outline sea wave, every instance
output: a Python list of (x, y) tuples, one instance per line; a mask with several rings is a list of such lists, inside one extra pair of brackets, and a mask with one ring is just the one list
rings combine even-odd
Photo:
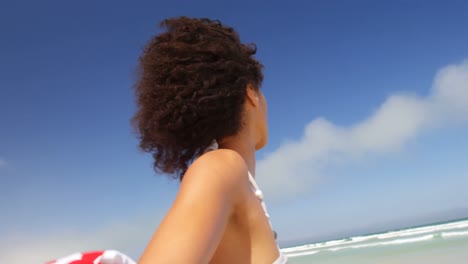
[(400, 237), (411, 236), (436, 232), (454, 229), (459, 229), (468, 227), (468, 221), (461, 221), (463, 222), (458, 222), (442, 224), (415, 228), (402, 230), (398, 231), (391, 231), (387, 233), (381, 234), (376, 237), (379, 239), (386, 239)]
[(310, 254), (314, 254), (322, 250), (327, 250), (334, 251), (349, 248), (361, 248), (375, 246), (380, 246), (397, 244), (412, 243), (432, 239), (437, 236), (445, 238), (460, 236), (468, 236), (468, 231), (459, 229), (468, 228), (468, 220), (464, 220), (462, 221), (432, 225), (389, 232), (364, 236), (358, 236), (345, 239), (334, 240), (320, 243), (310, 244), (280, 249), (282, 252), (288, 255), (293, 255), (298, 256), (302, 254), (306, 255)]
[(430, 240), (434, 238), (434, 235), (425, 235), (427, 236), (423, 236), (412, 238), (400, 239), (382, 242), (369, 243), (365, 244), (351, 245), (350, 246), (338, 247), (327, 249), (330, 251), (336, 251), (349, 248), (354, 249), (364, 248), (380, 246), (395, 245), (413, 243)]
[(468, 236), (468, 231), (461, 231), (457, 232), (444, 232), (440, 235), (444, 238), (455, 237), (465, 236)]
[(345, 244), (353, 243), (353, 241), (344, 239), (339, 239), (341, 240), (335, 240), (324, 242), (299, 246), (281, 249), (283, 253), (293, 252), (302, 251), (308, 250), (334, 246), (338, 245)]
[(291, 257), (296, 257), (308, 255), (312, 255), (317, 253), (320, 251), (305, 251), (307, 252), (303, 252), (297, 253), (287, 254), (287, 256), (293, 258)]

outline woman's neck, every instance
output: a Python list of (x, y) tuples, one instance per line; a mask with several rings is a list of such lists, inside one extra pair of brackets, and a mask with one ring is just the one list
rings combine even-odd
[(256, 152), (255, 147), (255, 142), (253, 142), (252, 137), (239, 133), (239, 134), (234, 136), (228, 137), (218, 142), (220, 148), (230, 149), (235, 151), (240, 154), (243, 158), (247, 166), (250, 173), (255, 177), (255, 168), (256, 164), (255, 153)]

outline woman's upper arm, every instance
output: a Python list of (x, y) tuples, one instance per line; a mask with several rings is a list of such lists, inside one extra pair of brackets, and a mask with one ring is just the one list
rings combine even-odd
[(138, 264), (171, 263), (208, 263), (215, 251), (222, 237), (224, 230), (235, 205), (239, 199), (237, 190), (242, 180), (242, 174), (248, 173), (243, 159), (237, 154), (227, 150), (218, 150), (206, 154), (193, 163), (185, 175), (174, 203), (150, 242), (140, 260)]

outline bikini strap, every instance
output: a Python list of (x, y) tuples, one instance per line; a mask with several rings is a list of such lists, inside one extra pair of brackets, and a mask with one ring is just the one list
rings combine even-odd
[(273, 228), (272, 224), (270, 220), (270, 216), (268, 213), (265, 202), (264, 201), (264, 197), (263, 193), (259, 188), (254, 178), (250, 172), (248, 172), (249, 180), (253, 191), (261, 203), (261, 205), (263, 209), (269, 223), (274, 235), (275, 239), (277, 238), (277, 234), (276, 231), (273, 230)]

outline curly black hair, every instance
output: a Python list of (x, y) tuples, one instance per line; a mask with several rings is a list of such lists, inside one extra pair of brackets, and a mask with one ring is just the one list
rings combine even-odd
[(182, 16), (163, 20), (159, 26), (168, 30), (150, 39), (139, 59), (138, 76), (135, 86), (137, 111), (132, 120), (132, 124), (135, 129), (140, 141), (139, 145), (142, 150), (151, 153), (154, 159), (153, 167), (157, 173), (163, 173), (181, 180), (190, 163), (208, 147), (212, 141), (235, 135), (243, 124), (243, 109), (248, 83), (258, 90), (263, 80), (263, 65), (252, 56), (256, 53), (256, 44), (243, 44), (234, 29), (223, 24), (219, 21), (206, 18), (199, 19)]

